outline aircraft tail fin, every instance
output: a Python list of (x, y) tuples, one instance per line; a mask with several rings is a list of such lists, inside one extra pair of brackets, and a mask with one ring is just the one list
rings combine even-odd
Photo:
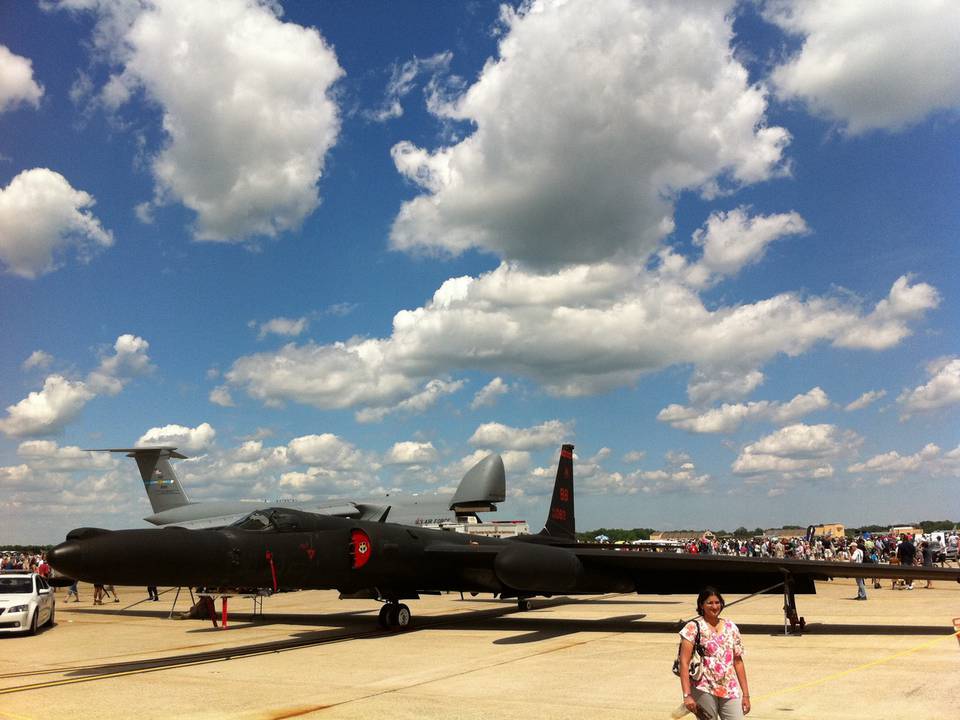
[(504, 502), (505, 496), (505, 469), (501, 456), (495, 453), (491, 453), (471, 467), (463, 477), (453, 497), (449, 509), (458, 515), (471, 514), (478, 512), (496, 511), (496, 503)]
[(169, 461), (170, 458), (185, 459), (185, 455), (177, 452), (174, 446), (156, 446), (152, 447), (95, 449), (95, 451), (125, 453), (136, 461), (154, 514), (190, 503)]
[(574, 446), (570, 444), (564, 444), (561, 449), (554, 489), (547, 521), (540, 535), (569, 540), (576, 540), (574, 504), (573, 473), (573, 454)]

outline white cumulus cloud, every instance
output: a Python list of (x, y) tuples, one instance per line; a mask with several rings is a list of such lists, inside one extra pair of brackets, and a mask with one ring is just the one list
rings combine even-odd
[(492, 379), (489, 383), (476, 393), (471, 403), (471, 409), (493, 406), (499, 397), (506, 394), (510, 391), (510, 386), (506, 383), (499, 376)]
[(939, 458), (941, 454), (941, 449), (933, 443), (929, 443), (916, 454), (904, 456), (896, 451), (892, 451), (874, 456), (863, 462), (850, 465), (848, 471), (854, 473), (881, 473), (887, 475), (893, 474), (902, 476), (906, 472), (932, 471), (931, 462)]
[(468, 441), (472, 446), (491, 447), (501, 449), (526, 451), (560, 446), (564, 442), (568, 442), (573, 434), (573, 423), (551, 420), (529, 428), (517, 428), (494, 422), (480, 425)]
[(418, 77), (428, 73), (431, 77), (427, 84), (428, 89), (435, 84), (437, 75), (448, 68), (453, 54), (449, 52), (442, 52), (426, 58), (414, 58), (399, 65), (393, 65), (391, 73), (391, 77), (388, 83), (384, 100), (380, 108), (368, 114), (374, 120), (382, 122), (399, 117), (403, 115), (403, 108), (401, 102), (414, 88)]
[(878, 349), (892, 347), (911, 332), (911, 325), (940, 300), (935, 288), (903, 277), (894, 282), (890, 295), (866, 313), (850, 295), (810, 297), (788, 292), (755, 302), (709, 308), (694, 288), (644, 268), (610, 264), (567, 267), (557, 271), (532, 272), (507, 263), (479, 276), (448, 279), (425, 306), (396, 313), (391, 336), (382, 339), (356, 338), (327, 345), (288, 345), (278, 351), (239, 357), (225, 375), (227, 383), (270, 405), (291, 401), (326, 409), (371, 408), (371, 420), (381, 416), (381, 411), (422, 393), (423, 384), (436, 376), (464, 370), (522, 375), (542, 384), (551, 395), (583, 396), (634, 383), (646, 373), (684, 362), (696, 367), (689, 392), (703, 398), (744, 392), (761, 383), (764, 374), (755, 368), (779, 354), (800, 355), (821, 342)]
[(98, 367), (88, 375), (87, 383), (91, 389), (98, 394), (117, 395), (131, 379), (149, 373), (153, 368), (148, 355), (149, 343), (141, 337), (130, 334), (125, 334), (118, 337), (113, 346), (113, 354), (105, 356)]
[(717, 408), (703, 409), (672, 404), (658, 413), (657, 419), (676, 428), (698, 433), (730, 433), (735, 431), (746, 421), (766, 420), (778, 424), (790, 423), (815, 411), (829, 407), (830, 403), (826, 393), (818, 386), (805, 393), (799, 394), (785, 404), (775, 401), (762, 401), (734, 404), (725, 403)]
[(16, 404), (7, 407), (7, 417), (0, 421), (0, 431), (12, 437), (21, 437), (41, 435), (57, 432), (76, 417), (84, 407), (96, 395), (83, 381), (71, 381), (60, 375), (55, 374), (47, 377), (41, 390), (29, 393), (27, 397)]
[(931, 362), (927, 368), (930, 379), (927, 383), (911, 390), (904, 390), (896, 400), (902, 407), (902, 416), (907, 418), (916, 413), (934, 410), (954, 405), (960, 404), (960, 357), (945, 357)]
[(421, 413), (436, 404), (441, 397), (452, 394), (460, 390), (466, 382), (461, 380), (449, 381), (438, 379), (431, 379), (421, 391), (408, 397), (395, 405), (366, 408), (355, 413), (355, 419), (361, 423), (378, 422), (388, 415), (399, 412), (416, 413)]
[(629, 493), (640, 492), (647, 494), (664, 494), (671, 493), (702, 494), (710, 491), (711, 476), (707, 473), (699, 472), (691, 456), (686, 453), (671, 451), (666, 454), (664, 466), (656, 470), (637, 470), (622, 478), (618, 478), (618, 474), (610, 474), (617, 482), (611, 485), (619, 491)]
[(309, 319), (305, 317), (295, 318), (277, 317), (262, 323), (251, 322), (251, 326), (258, 328), (258, 339), (263, 339), (270, 334), (287, 337), (296, 337), (303, 333), (309, 325)]
[(398, 171), (426, 192), (403, 205), (392, 226), (391, 243), (397, 249), (457, 254), (474, 247), (533, 265), (548, 266), (648, 254), (674, 228), (672, 196), (687, 188), (714, 195), (719, 184), (743, 186), (783, 172), (782, 153), (790, 138), (787, 130), (765, 125), (766, 90), (751, 82), (731, 50), (733, 3), (688, 3), (569, 0), (538, 0), (515, 11), (504, 5), (498, 57), (489, 60), (475, 83), (459, 96), (431, 103), (430, 110), (444, 118), (472, 123), (476, 130), (458, 143), (431, 151), (402, 141), (391, 151)]
[(49, 367), (53, 361), (53, 357), (44, 351), (40, 350), (35, 350), (22, 364), (22, 369), (27, 370), (37, 368), (43, 369)]
[(352, 469), (362, 466), (365, 462), (365, 455), (352, 444), (331, 433), (306, 435), (293, 439), (287, 446), (292, 460), (306, 464), (322, 466), (326, 468), (339, 470)]
[(719, 211), (711, 214), (703, 227), (694, 232), (692, 239), (695, 246), (704, 248), (701, 260), (692, 264), (668, 248), (663, 249), (659, 254), (662, 265), (661, 274), (672, 275), (695, 287), (704, 287), (724, 276), (733, 276), (746, 266), (760, 261), (770, 243), (779, 238), (790, 235), (805, 234), (808, 229), (802, 217), (795, 212), (764, 216), (748, 216), (748, 208), (740, 207), (728, 212)]
[(118, 466), (119, 462), (108, 453), (92, 452), (86, 451), (76, 446), (60, 446), (55, 442), (48, 440), (32, 440), (20, 443), (17, 449), (17, 455), (28, 463), (32, 471), (53, 472), (66, 472), (90, 470), (108, 470)]
[(705, 228), (694, 233), (694, 242), (703, 248), (702, 264), (712, 272), (725, 275), (733, 275), (747, 264), (756, 262), (760, 259), (771, 242), (786, 235), (807, 233), (807, 226), (802, 217), (796, 212), (766, 216), (748, 217), (745, 207), (726, 212), (715, 212), (709, 217)]
[(833, 477), (835, 471), (832, 461), (854, 451), (863, 439), (851, 431), (844, 431), (834, 425), (828, 424), (809, 425), (798, 423), (780, 429), (743, 448), (732, 466), (733, 473), (740, 475), (777, 477), (786, 480), (801, 478), (817, 479)]
[(895, 282), (886, 298), (877, 303), (874, 309), (859, 322), (852, 326), (834, 340), (835, 346), (851, 348), (879, 350), (893, 346), (912, 333), (908, 323), (919, 317), (927, 311), (938, 306), (941, 299), (936, 289), (926, 283), (911, 283), (909, 276), (901, 276)]
[(235, 403), (231, 394), (228, 388), (224, 386), (218, 386), (211, 390), (208, 396), (209, 401), (214, 404), (224, 407), (235, 407)]
[(721, 400), (733, 400), (746, 397), (762, 384), (765, 378), (762, 372), (754, 368), (749, 369), (733, 366), (715, 368), (702, 365), (695, 369), (688, 383), (687, 392), (689, 399), (697, 405), (704, 405)]
[(22, 104), (31, 105), (35, 108), (39, 107), (39, 101), (43, 94), (43, 89), (33, 78), (32, 62), (27, 58), (14, 54), (5, 45), (0, 45), (0, 113), (10, 110)]
[(184, 451), (201, 452), (210, 448), (216, 438), (216, 430), (208, 423), (204, 422), (194, 428), (175, 424), (152, 428), (145, 432), (136, 442), (136, 446), (146, 446), (169, 445), (175, 446)]
[(916, 0), (908, 3), (895, 0), (846, 0), (840, 4), (829, 0), (779, 0), (768, 4), (764, 15), (787, 32), (802, 37), (801, 51), (773, 71), (772, 80), (781, 97), (802, 99), (813, 111), (839, 123), (852, 135), (879, 128), (895, 130), (919, 121), (935, 110), (960, 108), (960, 45), (957, 41), (957, 29), (960, 25), (960, 4), (949, 0)]
[(386, 464), (405, 465), (423, 464), (435, 462), (439, 456), (433, 444), (429, 442), (404, 441), (395, 443), (387, 453), (385, 459)]
[[(87, 403), (98, 395), (117, 395), (132, 378), (149, 372), (152, 368), (147, 352), (149, 344), (140, 337), (128, 333), (118, 337), (113, 346), (113, 354), (104, 354), (98, 367), (89, 373), (84, 381), (69, 379), (57, 373), (47, 376), (42, 389), (31, 393), (18, 403), (7, 407), (8, 416), (0, 421), (0, 431), (10, 436), (19, 437), (45, 435), (57, 432), (76, 417)], [(30, 358), (37, 361), (35, 352)]]
[(328, 345), (309, 344), (298, 346), (292, 343), (275, 352), (250, 355), (237, 359), (225, 376), (229, 384), (245, 387), (251, 396), (270, 405), (278, 405), (287, 401), (298, 402), (325, 409), (342, 409), (358, 405), (381, 406), (385, 403), (397, 402), (415, 392), (417, 379), (387, 366), (383, 341), (353, 339)]
[(864, 393), (847, 405), (846, 405), (844, 409), (849, 412), (862, 409), (881, 399), (887, 395), (886, 390), (872, 390)]
[(113, 236), (89, 210), (95, 203), (93, 196), (81, 190), (74, 189), (61, 174), (45, 168), (36, 168), (20, 172), (5, 188), (0, 188), (0, 260), (12, 274), (31, 279), (53, 271), (62, 265), (67, 250), (73, 248), (80, 262), (88, 262), (96, 251), (113, 245)]
[[(99, 93), (104, 105), (115, 110), (142, 95), (162, 111), (163, 145), (152, 157), (151, 166), (155, 182), (154, 206), (179, 201), (198, 215), (194, 236), (199, 240), (238, 241), (294, 229), (320, 204), (317, 185), (323, 171), (327, 152), (335, 144), (340, 130), (339, 109), (331, 94), (331, 86), (343, 74), (334, 52), (317, 30), (279, 19), (280, 6), (264, 0), (220, 0), (198, 4), (189, 0), (168, 0), (164, 2), (94, 3), (99, 20), (94, 39), (100, 51), (118, 69)], [(140, 214), (150, 216), (150, 208), (143, 207)]]

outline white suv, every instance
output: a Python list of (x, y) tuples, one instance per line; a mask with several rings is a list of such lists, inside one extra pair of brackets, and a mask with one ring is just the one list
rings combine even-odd
[(34, 573), (23, 571), (7, 571), (0, 574), (0, 632), (27, 632), (35, 635), (39, 627), (46, 624), (53, 625), (55, 616), (55, 597), (53, 591), (44, 578)]

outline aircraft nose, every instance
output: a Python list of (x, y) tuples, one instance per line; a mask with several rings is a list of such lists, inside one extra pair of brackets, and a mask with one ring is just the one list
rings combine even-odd
[(81, 574), (83, 563), (83, 556), (81, 543), (74, 541), (67, 541), (56, 546), (49, 551), (47, 555), (48, 562), (58, 573), (72, 577), (76, 577)]

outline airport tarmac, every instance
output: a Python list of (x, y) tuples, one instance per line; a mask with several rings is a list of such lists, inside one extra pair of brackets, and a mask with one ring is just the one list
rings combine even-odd
[[(519, 612), (514, 604), (453, 593), (410, 602), (414, 627), (401, 632), (378, 629), (375, 601), (339, 600), (335, 592), (298, 592), (265, 599), (263, 620), (250, 621), (251, 600), (233, 598), (228, 629), (214, 629), (209, 621), (168, 619), (174, 592), (162, 590), (160, 602), (138, 602), (147, 596), (143, 588), (118, 588), (122, 602), (93, 607), (91, 586), (80, 584), (81, 603), (64, 604), (65, 590), (59, 590), (56, 625), (33, 637), (0, 636), (0, 718), (16, 720), (62, 717), (72, 720), (169, 717), (267, 719), (292, 718), (433, 718), (456, 719), (542, 718), (667, 719), (680, 703), (679, 681), (670, 671), (677, 647), (677, 622), (693, 615), (694, 596), (609, 595), (593, 598), (535, 600), (531, 612)], [(953, 618), (960, 620), (960, 585), (907, 590), (869, 589), (869, 601), (856, 603), (853, 580), (818, 583), (818, 595), (796, 598), (808, 624), (802, 635), (783, 637), (782, 595), (754, 596), (724, 613), (741, 627), (753, 707), (750, 718), (901, 718), (939, 720), (958, 717), (960, 644), (954, 635)], [(176, 609), (188, 608), (182, 594)]]

